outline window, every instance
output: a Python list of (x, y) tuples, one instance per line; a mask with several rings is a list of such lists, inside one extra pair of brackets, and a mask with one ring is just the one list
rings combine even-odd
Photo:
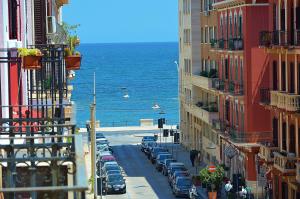
[(229, 77), (229, 71), (228, 60), (229, 59), (225, 58), (225, 78), (228, 79)]
[(234, 72), (233, 67), (234, 62), (233, 61), (233, 57), (230, 58), (230, 64), (229, 62), (230, 66), (230, 73), (229, 71), (230, 75), (230, 80), (233, 80), (233, 70)]
[(232, 24), (232, 13), (230, 13), (229, 20), (229, 38), (232, 38), (233, 37), (232, 30), (233, 29)]
[(242, 14), (240, 14), (239, 17), (239, 36), (241, 39), (243, 34), (242, 29), (243, 29), (242, 24)]
[(183, 0), (183, 13), (186, 14), (190, 14), (190, 0)]
[(205, 26), (205, 43), (208, 43), (208, 31), (209, 31), (207, 26), (206, 28)]
[(209, 43), (211, 43), (211, 41), (215, 39), (214, 36), (214, 34), (213, 27), (209, 27), (209, 32), (210, 38)]
[(191, 60), (189, 59), (184, 59), (184, 67), (185, 75), (191, 75)]
[(222, 39), (224, 35), (223, 28), (223, 16), (221, 16), (220, 21), (220, 27), (221, 33)]
[(240, 59), (240, 81), (243, 82), (243, 59)]
[(238, 24), (237, 19), (237, 13), (234, 13), (234, 36), (236, 39), (237, 35), (237, 25), (238, 27), (237, 22)]
[(238, 78), (238, 60), (239, 59), (235, 58), (235, 79), (237, 82)]
[(17, 19), (18, 13), (18, 5), (16, 0), (10, 0), (8, 1), (8, 5), (9, 23), (9, 39), (18, 39), (18, 17)]
[(186, 44), (190, 44), (190, 39), (191, 41), (190, 34), (190, 29), (184, 29), (184, 43)]
[(204, 31), (202, 27), (201, 30), (201, 43), (204, 43)]

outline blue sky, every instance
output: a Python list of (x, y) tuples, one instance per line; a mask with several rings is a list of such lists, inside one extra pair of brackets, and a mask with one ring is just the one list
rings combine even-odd
[(153, 42), (178, 41), (178, 0), (69, 0), (70, 4), (64, 6), (63, 11), (63, 20), (69, 24), (80, 24), (78, 31), (81, 41), (81, 43), (112, 43), (123, 42)]

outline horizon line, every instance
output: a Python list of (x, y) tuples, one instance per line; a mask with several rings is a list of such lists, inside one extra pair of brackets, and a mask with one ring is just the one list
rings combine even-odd
[(83, 42), (80, 44), (125, 44), (140, 43), (178, 43), (178, 41), (144, 41), (146, 42), (140, 41), (142, 42), (137, 41), (135, 42), (94, 42), (96, 43), (88, 42)]

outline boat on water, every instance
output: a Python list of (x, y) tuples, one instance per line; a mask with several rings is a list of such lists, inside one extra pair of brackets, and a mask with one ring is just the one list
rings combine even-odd
[(130, 95), (126, 94), (122, 97), (125, 98), (129, 98), (129, 96)]
[(160, 107), (157, 103), (153, 105), (152, 108), (153, 109), (160, 109)]

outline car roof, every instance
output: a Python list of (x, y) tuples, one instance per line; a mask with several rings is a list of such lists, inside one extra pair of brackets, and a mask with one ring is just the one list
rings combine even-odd
[(96, 141), (109, 141), (105, 138), (97, 138)]
[(125, 178), (120, 174), (111, 174), (107, 175), (107, 177), (116, 176), (122, 176), (120, 177)]
[(188, 180), (192, 180), (191, 177), (185, 176), (178, 176), (176, 179), (176, 181), (181, 180), (186, 180), (184, 179)]
[(109, 165), (117, 165), (119, 164), (115, 161), (109, 161), (111, 162), (106, 162), (105, 161), (104, 166)]
[(178, 166), (176, 165), (180, 166), (184, 166), (184, 163), (180, 162), (172, 162), (171, 164), (170, 162), (170, 166)]
[(102, 157), (105, 156), (111, 156), (113, 154), (109, 151), (104, 151), (100, 153), (101, 158)]
[(160, 152), (159, 151), (158, 156), (164, 156), (168, 155), (172, 156), (173, 155), (168, 152)]
[(112, 155), (109, 155), (101, 157), (101, 160), (115, 160), (115, 157)]

